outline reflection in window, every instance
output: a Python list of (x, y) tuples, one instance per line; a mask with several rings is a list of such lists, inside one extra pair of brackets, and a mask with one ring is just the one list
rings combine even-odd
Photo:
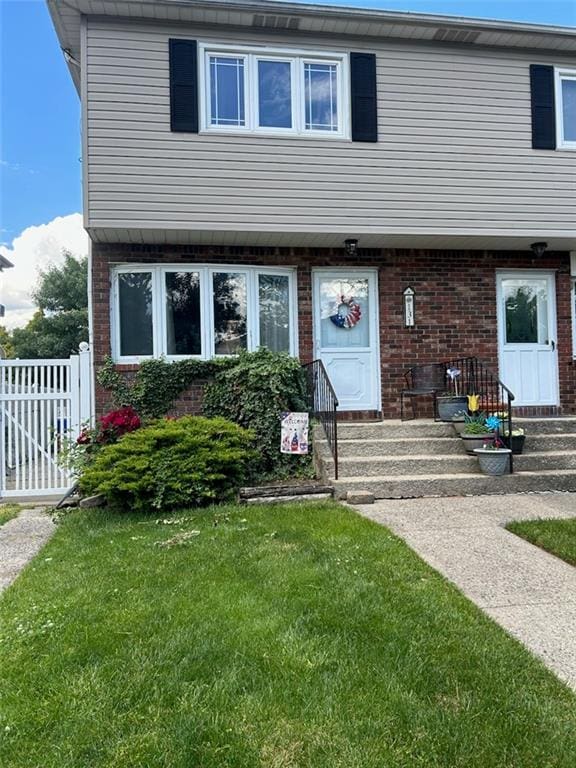
[(563, 131), (564, 141), (572, 142), (576, 142), (576, 77), (573, 78), (565, 78), (561, 80), (562, 92)]
[(504, 284), (506, 343), (511, 344), (545, 344), (548, 340), (548, 318), (547, 293), (545, 284), (536, 281), (520, 283), (514, 280), (507, 280)]
[(202, 351), (201, 346), (200, 278), (200, 274), (196, 272), (174, 272), (165, 274), (166, 300), (166, 351), (168, 355), (200, 355)]
[(243, 58), (237, 58), (217, 56), (218, 57), (210, 57), (210, 90), (211, 124), (221, 126), (245, 126), (245, 105), (244, 62)]
[(133, 273), (120, 273), (118, 282), (120, 317), (120, 356), (149, 356), (153, 354), (152, 288), (152, 274), (148, 272), (135, 272)]
[(235, 354), (247, 348), (247, 287), (245, 274), (231, 273), (214, 273), (213, 278), (214, 341), (214, 352), (218, 355), (228, 355)]
[(271, 275), (259, 274), (258, 282), (260, 346), (265, 347), (276, 352), (290, 352), (290, 342), (289, 321), (290, 317), (289, 284), (288, 276), (282, 275)]
[(305, 63), (304, 68), (305, 90), (305, 129), (315, 131), (338, 131), (337, 76), (337, 66), (333, 64)]
[(258, 92), (259, 114), (259, 125), (263, 127), (292, 128), (291, 66), (289, 61), (258, 60)]

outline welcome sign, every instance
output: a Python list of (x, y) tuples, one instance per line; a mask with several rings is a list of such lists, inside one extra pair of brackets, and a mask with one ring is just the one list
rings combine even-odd
[(300, 455), (308, 454), (309, 415), (305, 412), (284, 412), (281, 417), (281, 453)]

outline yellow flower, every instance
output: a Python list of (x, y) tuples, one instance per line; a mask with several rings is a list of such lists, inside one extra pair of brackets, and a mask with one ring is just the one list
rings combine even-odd
[(480, 399), (478, 395), (468, 395), (467, 398), (468, 404), (468, 408), (471, 412), (475, 412), (479, 410), (479, 401)]

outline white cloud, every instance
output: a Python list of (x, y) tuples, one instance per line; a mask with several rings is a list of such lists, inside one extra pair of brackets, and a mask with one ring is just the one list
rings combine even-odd
[(58, 217), (46, 224), (29, 227), (14, 239), (11, 246), (0, 245), (0, 254), (13, 263), (14, 267), (4, 271), (1, 278), (0, 300), (6, 307), (6, 315), (0, 322), (10, 328), (25, 325), (35, 312), (35, 307), (30, 295), (37, 283), (40, 270), (44, 270), (51, 265), (62, 263), (62, 250), (67, 250), (78, 256), (85, 256), (88, 252), (88, 236), (83, 227), (81, 214), (77, 213)]

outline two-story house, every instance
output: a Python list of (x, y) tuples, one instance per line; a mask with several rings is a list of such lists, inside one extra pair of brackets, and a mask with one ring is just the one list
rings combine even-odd
[(576, 30), (527, 24), (253, 0), (46, 0), (82, 102), (84, 218), (92, 242), (90, 258), (92, 345), (97, 366), (109, 353), (125, 371), (152, 356), (209, 358), (264, 346), (324, 362), (344, 410), (397, 416), (403, 370), (415, 364), (474, 354), (491, 365), (516, 395), (516, 403), (537, 413), (576, 412), (576, 341), (574, 302), (576, 239)]

